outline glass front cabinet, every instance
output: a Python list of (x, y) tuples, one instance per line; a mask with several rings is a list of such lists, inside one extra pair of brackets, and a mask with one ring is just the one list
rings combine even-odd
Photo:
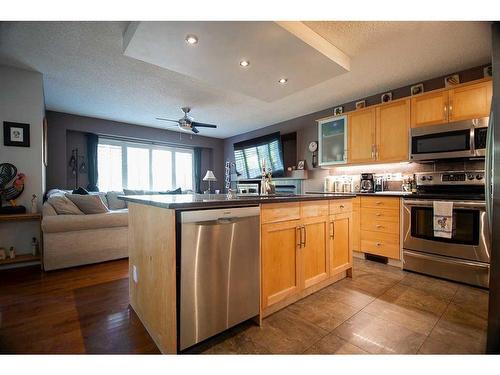
[(347, 163), (347, 115), (337, 116), (324, 119), (318, 120), (318, 139), (319, 148), (318, 152), (319, 156), (319, 165), (322, 166), (341, 164)]

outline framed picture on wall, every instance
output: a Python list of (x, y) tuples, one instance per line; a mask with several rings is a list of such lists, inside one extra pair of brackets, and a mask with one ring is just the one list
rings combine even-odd
[(4, 146), (30, 147), (30, 125), (23, 123), (18, 123), (3, 121), (4, 133)]

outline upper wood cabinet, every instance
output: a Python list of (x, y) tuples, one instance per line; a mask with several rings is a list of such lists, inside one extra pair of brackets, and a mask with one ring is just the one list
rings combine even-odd
[(375, 108), (369, 108), (350, 112), (348, 115), (349, 130), (348, 137), (348, 163), (355, 163), (370, 162), (375, 160), (375, 145), (376, 117)]
[(449, 90), (449, 121), (457, 121), (483, 117), (489, 116), (492, 97), (492, 81), (487, 81), (479, 83), (455, 88)]
[(347, 141), (348, 125), (347, 116), (344, 115), (317, 120), (318, 124), (318, 131), (319, 147), (318, 151), (319, 155), (319, 165), (323, 166), (339, 164), (345, 164), (347, 161)]
[(267, 224), (263, 224), (261, 230), (262, 291), (262, 307), (264, 308), (280, 301), (298, 292), (300, 287), (299, 264), (298, 254), (300, 243), (300, 226), (298, 220), (292, 220), (283, 222)]
[(411, 127), (418, 127), (477, 118), (489, 116), (492, 96), (492, 80), (471, 84), (461, 85), (450, 89), (431, 92), (416, 96), (411, 98)]
[(411, 98), (411, 127), (417, 127), (438, 124), (448, 121), (448, 91), (440, 91), (438, 92), (431, 92), (417, 96)]
[(376, 149), (375, 156), (377, 161), (382, 162), (390, 162), (408, 160), (409, 156), (409, 152), (408, 148), (409, 142), (410, 116), (410, 100), (409, 99), (378, 106), (376, 109)]

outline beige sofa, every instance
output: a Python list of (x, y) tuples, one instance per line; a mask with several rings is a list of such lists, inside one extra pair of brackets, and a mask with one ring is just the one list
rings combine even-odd
[(101, 197), (110, 210), (108, 213), (88, 215), (58, 215), (54, 209), (48, 202), (44, 202), (42, 215), (43, 247), (43, 263), (45, 271), (100, 262), (128, 257), (128, 210), (117, 203), (116, 198), (117, 192), (113, 192), (114, 197), (108, 201), (106, 195), (112, 193), (102, 194)]

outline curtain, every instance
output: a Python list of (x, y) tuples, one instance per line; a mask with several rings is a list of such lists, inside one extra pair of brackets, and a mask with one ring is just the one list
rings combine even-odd
[(97, 161), (98, 155), (98, 137), (96, 134), (88, 133), (86, 134), (87, 140), (87, 149), (88, 171), (88, 180), (87, 191), (98, 191), (97, 183), (98, 177), (98, 159)]
[(194, 174), (195, 182), (194, 180), (195, 193), (202, 193), (201, 188), (201, 167), (202, 153), (203, 149), (199, 147), (195, 147), (194, 150)]

